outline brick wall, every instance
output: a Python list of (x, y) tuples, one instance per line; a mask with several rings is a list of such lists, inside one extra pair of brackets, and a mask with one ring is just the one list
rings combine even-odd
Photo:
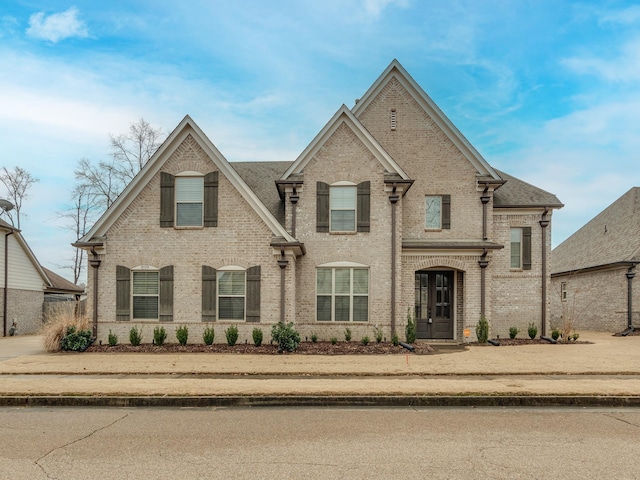
[[(17, 334), (21, 335), (38, 333), (42, 326), (44, 295), (43, 291), (9, 289), (7, 292), (7, 335), (9, 335), (9, 330), (14, 319), (18, 326)], [(0, 289), (0, 312), (2, 312), (4, 307), (4, 289)]]

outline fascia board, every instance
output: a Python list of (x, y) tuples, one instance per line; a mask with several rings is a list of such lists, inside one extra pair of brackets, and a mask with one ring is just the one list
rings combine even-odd
[(344, 121), (356, 135), (361, 142), (369, 149), (388, 172), (392, 173), (396, 173), (406, 180), (409, 180), (409, 177), (375, 139), (370, 133), (344, 104), (343, 104), (324, 127), (292, 164), (282, 176), (280, 180), (285, 180), (292, 174), (297, 173), (301, 173), (306, 165), (315, 155), (325, 143), (335, 132)]
[(353, 114), (357, 117), (371, 102), (388, 82), (390, 77), (394, 76), (422, 107), (429, 116), (442, 130), (479, 173), (486, 173), (497, 180), (501, 179), (498, 174), (455, 126), (435, 103), (395, 58), (391, 63), (357, 103), (352, 110)]

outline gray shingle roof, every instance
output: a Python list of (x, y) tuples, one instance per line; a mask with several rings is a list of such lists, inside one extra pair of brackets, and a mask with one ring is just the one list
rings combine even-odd
[(494, 206), (502, 208), (517, 207), (547, 207), (560, 208), (564, 206), (555, 195), (523, 181), (517, 178), (498, 170), (495, 171), (507, 182), (494, 192)]
[(640, 262), (640, 187), (633, 187), (618, 199), (554, 249), (552, 253), (552, 273), (562, 273), (584, 268), (603, 266), (623, 262)]
[(231, 165), (250, 188), (258, 197), (279, 222), (284, 226), (284, 205), (281, 200), (276, 186), (275, 181), (280, 178), (291, 164), (293, 162), (279, 161), (274, 162), (230, 162)]

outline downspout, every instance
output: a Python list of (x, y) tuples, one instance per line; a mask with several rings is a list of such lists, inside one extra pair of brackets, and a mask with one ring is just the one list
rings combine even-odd
[(488, 186), (486, 183), (484, 190), (480, 199), (481, 199), (483, 210), (483, 232), (482, 236), (483, 240), (488, 240), (487, 229), (487, 205), (490, 200), (490, 196), (488, 194)]
[(7, 315), (8, 309), (7, 305), (8, 283), (8, 237), (14, 233), (14, 230), (12, 230), (5, 234), (5, 238), (4, 265), (4, 281), (3, 304), (3, 336), (6, 337), (7, 335)]
[(285, 270), (289, 262), (285, 258), (284, 247), (281, 247), (281, 258), (277, 262), (281, 272), (280, 279), (281, 283), (280, 288), (280, 321), (284, 323), (285, 319)]
[(93, 339), (97, 338), (98, 332), (98, 274), (101, 261), (98, 257), (98, 255), (95, 250), (95, 247), (91, 247), (91, 251), (92, 257), (89, 259), (89, 263), (92, 268), (94, 268), (93, 289), (93, 312), (92, 331)]
[(634, 331), (633, 321), (632, 316), (632, 294), (633, 296), (632, 287), (632, 282), (635, 275), (634, 268), (635, 270), (635, 264), (628, 268), (626, 274), (628, 290), (627, 295), (628, 295), (627, 304), (627, 318), (628, 326), (627, 328), (629, 333)]
[(399, 199), (399, 196), (396, 192), (396, 186), (394, 183), (392, 192), (389, 196), (389, 200), (391, 203), (391, 331), (392, 337), (396, 332), (396, 205)]
[(299, 196), (296, 191), (296, 185), (294, 185), (292, 194), (290, 195), (290, 199), (292, 206), (292, 230), (291, 234), (295, 239), (296, 233), (296, 214), (297, 208), (296, 208), (299, 198)]
[(487, 259), (488, 250), (485, 248), (478, 263), (481, 269), (481, 316), (486, 317), (485, 313), (486, 307), (486, 268), (490, 262)]
[(542, 314), (541, 319), (542, 323), (541, 328), (541, 336), (546, 336), (547, 310), (547, 238), (546, 229), (549, 225), (551, 221), (547, 218), (548, 210), (547, 206), (542, 214), (542, 218), (539, 222), (542, 229), (542, 285), (541, 300)]

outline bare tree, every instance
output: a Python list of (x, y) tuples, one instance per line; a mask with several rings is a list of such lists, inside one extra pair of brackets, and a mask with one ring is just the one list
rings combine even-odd
[(117, 198), (127, 185), (143, 167), (162, 143), (162, 131), (154, 128), (142, 118), (138, 122), (130, 124), (129, 133), (117, 135), (110, 134), (111, 160), (94, 163), (87, 159), (80, 159), (74, 173), (79, 185), (84, 185), (87, 189), (87, 194), (94, 197), (94, 203), (106, 210)]
[[(68, 220), (67, 228), (73, 231), (77, 238), (84, 236), (102, 213), (112, 205), (128, 184), (144, 166), (161, 144), (164, 138), (161, 129), (155, 129), (142, 118), (138, 121), (131, 124), (127, 133), (117, 135), (109, 134), (110, 144), (110, 159), (97, 162), (84, 158), (79, 161), (74, 171), (76, 186), (72, 193), (72, 202), (66, 210), (60, 213), (60, 217)], [(71, 260), (75, 284), (80, 279), (86, 269), (85, 251), (77, 248)]]
[(0, 170), (0, 180), (6, 188), (7, 192), (7, 199), (13, 203), (13, 210), (5, 211), (13, 226), (20, 229), (21, 216), (23, 201), (29, 197), (28, 191), (32, 185), (39, 180), (32, 177), (30, 173), (20, 167), (16, 166), (12, 171), (5, 167)]

